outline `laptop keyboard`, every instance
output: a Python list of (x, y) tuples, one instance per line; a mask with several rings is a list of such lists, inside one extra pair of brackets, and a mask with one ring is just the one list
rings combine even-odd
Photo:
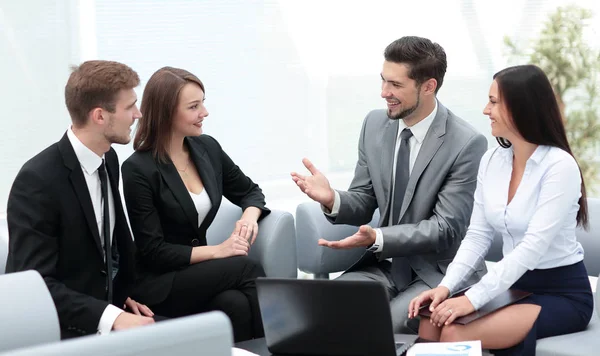
[(395, 343), (396, 351), (396, 355), (399, 356), (403, 356), (407, 350), (406, 348), (406, 344), (401, 342), (397, 342)]

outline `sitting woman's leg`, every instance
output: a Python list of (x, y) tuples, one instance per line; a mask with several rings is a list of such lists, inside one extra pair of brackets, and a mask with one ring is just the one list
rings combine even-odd
[(207, 305), (206, 311), (217, 310), (223, 311), (229, 318), (231, 320), (235, 342), (252, 339), (253, 337), (253, 318), (250, 305), (248, 299), (241, 291), (230, 289), (222, 292), (216, 295)]
[[(247, 333), (237, 331), (241, 335), (250, 335), (250, 338), (264, 336), (256, 292), (255, 279), (265, 275), (261, 266), (246, 256), (238, 256), (229, 258), (210, 260), (192, 265), (180, 271), (176, 272), (169, 295), (164, 301), (149, 307), (157, 314), (172, 317), (179, 317), (209, 311), (215, 297), (228, 290), (240, 291), (239, 295), (233, 298), (239, 299), (239, 296), (244, 296), (251, 316), (250, 329)], [(223, 311), (233, 320), (239, 320), (243, 319), (241, 311), (236, 308), (235, 315), (228, 315), (229, 308)], [(223, 298), (232, 298), (230, 294), (226, 294)], [(244, 303), (237, 302), (238, 307)]]
[(247, 258), (243, 264), (242, 280), (239, 284), (238, 290), (242, 292), (246, 297), (250, 306), (250, 311), (252, 315), (252, 320), (253, 338), (259, 338), (264, 337), (264, 333), (261, 315), (259, 305), (255, 282), (258, 277), (264, 277), (265, 273), (261, 265)]
[(425, 317), (421, 317), (418, 333), (419, 337), (425, 340), (435, 342), (439, 342), (441, 337), (442, 328), (437, 326), (431, 323), (429, 318)]
[(507, 307), (466, 325), (455, 324), (439, 327), (431, 323), (429, 318), (422, 317), (419, 326), (419, 337), (429, 341), (440, 342), (450, 342), (474, 340), (481, 340), (483, 348), (496, 349), (501, 349), (511, 347), (522, 341), (531, 329), (536, 320), (541, 309), (539, 306), (532, 304), (520, 304)]
[(532, 304), (519, 304), (506, 307), (470, 323), (466, 325), (462, 325), (454, 323), (450, 325), (441, 327), (440, 342), (450, 342), (474, 340), (481, 340), (483, 348), (490, 349), (502, 349), (511, 347), (523, 341), (536, 321), (541, 310), (540, 306)]

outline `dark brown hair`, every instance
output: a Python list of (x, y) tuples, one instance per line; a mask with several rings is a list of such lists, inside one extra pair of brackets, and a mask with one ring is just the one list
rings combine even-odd
[(95, 108), (102, 108), (114, 114), (118, 92), (122, 90), (132, 89), (138, 86), (140, 82), (138, 74), (128, 66), (124, 64), (112, 61), (92, 60), (73, 67), (72, 72), (65, 87), (65, 102), (73, 123), (76, 127), (80, 127), (86, 124), (89, 112)]
[(417, 86), (432, 78), (437, 81), (436, 94), (442, 85), (447, 66), (446, 54), (444, 50), (440, 45), (425, 38), (414, 36), (405, 36), (389, 44), (384, 51), (384, 57), (387, 62), (402, 63), (408, 65), (410, 69), (408, 75), (409, 78), (416, 81)]
[[(545, 73), (538, 67), (534, 65), (521, 65), (507, 68), (500, 71), (493, 76), (498, 85), (499, 96), (520, 135), (527, 141), (534, 144), (558, 147), (573, 156), (567, 137), (561, 113), (551, 84)], [(580, 208), (577, 215), (577, 222), (579, 226), (588, 227), (588, 214), (585, 184), (580, 169), (581, 181), (581, 196), (579, 200)], [(497, 139), (501, 146), (506, 148), (512, 146), (509, 140), (499, 137)]]
[(170, 143), (173, 118), (176, 112), (180, 93), (183, 87), (189, 83), (194, 83), (200, 86), (201, 90), (205, 92), (204, 84), (194, 75), (186, 70), (170, 67), (164, 67), (155, 72), (151, 77), (145, 87), (143, 94), (141, 105), (142, 118), (138, 120), (137, 130), (134, 140), (133, 146), (136, 151), (152, 151), (153, 156), (161, 162), (166, 162), (168, 159), (168, 150)]

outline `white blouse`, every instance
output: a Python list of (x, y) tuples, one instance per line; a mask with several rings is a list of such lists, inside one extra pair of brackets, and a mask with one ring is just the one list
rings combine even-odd
[(204, 188), (199, 194), (196, 194), (188, 191), (191, 197), (196, 209), (198, 213), (198, 226), (200, 226), (210, 210), (212, 206), (210, 199)]
[(492, 243), (495, 234), (499, 233), (503, 240), (503, 259), (492, 267), (484, 277), (465, 294), (476, 310), (509, 288), (528, 270), (553, 268), (573, 264), (583, 260), (583, 248), (576, 238), (576, 218), (579, 208), (578, 201), (581, 195), (581, 180), (578, 165), (572, 156), (559, 148), (539, 145), (527, 162), (522, 179), (511, 202), (507, 204), (509, 186), (512, 174), (513, 150), (499, 147), (488, 150), (481, 159), (474, 198), (474, 206), (468, 231), (456, 255), (440, 285), (445, 286), (453, 293), (467, 279), (484, 259)]

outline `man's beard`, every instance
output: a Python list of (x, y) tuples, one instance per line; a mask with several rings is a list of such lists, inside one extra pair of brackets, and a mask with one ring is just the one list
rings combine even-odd
[(112, 144), (122, 144), (124, 145), (129, 143), (131, 139), (130, 134), (126, 133), (119, 135), (114, 128), (114, 118), (110, 118), (109, 120), (110, 120), (108, 124), (108, 132), (104, 132), (106, 133), (104, 135), (106, 140)]
[(388, 118), (392, 120), (404, 119), (405, 118), (414, 113), (418, 108), (420, 104), (420, 96), (417, 96), (417, 101), (414, 106), (411, 107), (403, 110), (400, 112), (394, 115), (392, 115), (391, 110), (388, 109), (387, 114)]

